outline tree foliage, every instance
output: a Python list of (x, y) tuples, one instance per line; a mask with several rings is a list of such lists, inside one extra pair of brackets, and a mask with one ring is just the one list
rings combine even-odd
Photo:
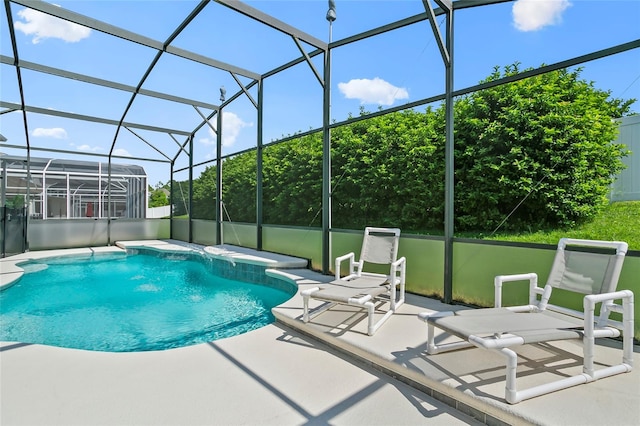
[[(457, 101), (455, 107), (456, 220), (458, 230), (494, 229), (504, 221), (504, 229), (521, 230), (573, 225), (593, 217), (607, 202), (607, 194), (614, 175), (622, 169), (621, 157), (625, 155), (624, 147), (613, 143), (617, 133), (616, 123), (611, 120), (625, 114), (633, 101), (608, 100), (610, 93), (596, 89), (592, 84), (579, 79), (581, 68), (574, 71), (561, 70), (476, 92)], [(516, 64), (505, 68), (503, 74), (496, 68), (486, 82), (521, 73)]]
[(150, 208), (159, 207), (169, 205), (169, 201), (168, 199), (166, 190), (163, 188), (151, 189), (150, 186), (149, 204), (148, 202)]
[(223, 163), (223, 196), (225, 212), (225, 220), (255, 223), (256, 219), (256, 191), (257, 169), (256, 163), (257, 159), (256, 151), (252, 151), (227, 159)]
[(320, 134), (313, 134), (304, 136), (287, 143), (282, 143), (270, 146), (264, 149), (263, 172), (263, 201), (264, 223), (306, 226), (321, 226), (320, 212), (322, 201), (322, 142)]
[[(479, 91), (456, 100), (454, 105), (455, 127), (455, 231), (489, 231), (493, 229), (527, 230), (573, 225), (593, 217), (605, 204), (612, 177), (623, 168), (621, 159), (626, 153), (624, 147), (613, 143), (617, 131), (614, 119), (626, 114), (634, 100), (610, 99), (610, 93), (595, 88), (593, 83), (580, 80), (581, 68), (573, 71), (560, 70)], [(444, 175), (445, 119), (444, 104), (421, 112), (410, 110), (366, 117), (369, 113), (361, 109), (361, 120), (331, 130), (332, 198), (333, 227), (359, 229), (365, 226), (397, 226), (406, 231), (442, 233), (444, 213)], [(322, 134), (316, 133), (263, 148), (263, 211), (264, 223), (320, 227), (322, 199)], [(226, 159), (223, 164), (223, 198), (232, 222), (256, 222), (256, 152), (252, 151)], [(215, 167), (209, 167), (194, 183), (194, 217), (215, 219)], [(489, 82), (521, 73), (517, 63), (500, 71), (498, 67), (485, 81)]]
[(405, 229), (419, 230), (440, 229), (443, 220), (444, 156), (444, 128), (442, 110), (427, 109), (424, 113), (408, 110), (370, 118), (336, 129), (332, 136), (333, 144), (332, 154), (333, 170), (333, 226), (356, 229), (372, 224), (378, 226), (397, 226), (400, 222)]
[[(172, 199), (171, 204), (173, 207), (173, 212), (174, 216), (181, 216), (189, 214), (188, 200), (189, 188), (188, 181), (173, 181), (171, 196)], [(194, 203), (195, 205), (195, 198)]]
[(21, 209), (25, 207), (26, 205), (25, 196), (21, 194), (18, 194), (7, 200), (5, 202), (5, 206), (10, 209)]
[[(193, 207), (192, 218), (197, 219), (201, 219), (216, 220), (216, 181), (217, 167), (211, 166), (205, 169), (198, 178), (193, 182)], [(188, 186), (182, 188), (180, 195), (188, 194)]]

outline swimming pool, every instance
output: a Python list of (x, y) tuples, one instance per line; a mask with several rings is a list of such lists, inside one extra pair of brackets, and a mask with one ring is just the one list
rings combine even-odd
[(224, 269), (235, 269), (235, 265), (225, 265), (223, 260), (212, 259), (198, 252), (173, 253), (142, 249), (135, 249), (125, 253), (96, 254), (82, 257), (70, 256), (44, 259), (20, 264), (25, 273), (16, 284), (0, 292), (0, 340), (43, 344), (71, 348), (115, 352), (150, 351), (187, 346), (232, 336), (262, 327), (275, 321), (270, 309), (289, 299), (295, 292), (295, 287), (280, 281), (257, 283), (223, 277), (214, 272)]

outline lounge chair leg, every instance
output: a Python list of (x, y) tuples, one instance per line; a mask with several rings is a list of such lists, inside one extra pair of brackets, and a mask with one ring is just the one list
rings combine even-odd
[(435, 343), (435, 338), (434, 336), (435, 332), (435, 328), (433, 324), (429, 323), (427, 323), (427, 333), (428, 337), (427, 342), (427, 353), (431, 355), (436, 354), (438, 353), (438, 349)]
[(506, 380), (505, 387), (505, 398), (508, 403), (513, 404), (518, 403), (519, 401), (516, 383), (517, 359), (517, 353), (512, 350), (507, 348), (497, 350), (507, 358), (506, 363), (506, 369), (505, 376)]
[(309, 296), (307, 295), (303, 295), (303, 322), (306, 323), (309, 321), (309, 311), (308, 307), (309, 301)]
[(368, 316), (368, 335), (371, 336), (375, 333), (374, 316), (375, 306), (373, 302), (367, 302), (365, 305), (367, 310)]
[(303, 322), (307, 323), (310, 319), (309, 310), (309, 304), (310, 296), (314, 293), (319, 290), (319, 287), (314, 287), (312, 288), (301, 292), (301, 293), (303, 300)]

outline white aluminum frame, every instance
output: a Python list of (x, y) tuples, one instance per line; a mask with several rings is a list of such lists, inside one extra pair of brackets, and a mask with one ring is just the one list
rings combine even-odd
[[(552, 392), (614, 375), (631, 371), (633, 367), (634, 305), (634, 295), (632, 291), (625, 290), (585, 295), (583, 299), (583, 312), (547, 303), (553, 287), (548, 283), (543, 287), (539, 287), (537, 273), (497, 276), (494, 282), (496, 295), (494, 307), (514, 312), (539, 313), (545, 311), (552, 311), (569, 317), (582, 319), (583, 364), (582, 373), (518, 391), (516, 382), (518, 361), (518, 354), (512, 348), (526, 344), (557, 340), (553, 338), (546, 339), (542, 337), (535, 341), (526, 341), (522, 336), (506, 333), (497, 333), (492, 336), (465, 335), (466, 339), (442, 344), (435, 344), (435, 328), (441, 326), (435, 322), (439, 318), (456, 315), (452, 312), (424, 312), (418, 315), (419, 319), (427, 323), (427, 354), (432, 355), (473, 346), (497, 352), (506, 358), (506, 369), (505, 400), (511, 404)], [(595, 338), (618, 337), (623, 336), (622, 363), (595, 369)], [(519, 281), (529, 281), (529, 305), (502, 308), (502, 283)], [(558, 245), (559, 250), (564, 250), (565, 245), (573, 245), (616, 249), (616, 255), (623, 258), (627, 250), (627, 244), (623, 242), (611, 242), (562, 238)], [(622, 314), (622, 321), (611, 320), (608, 315), (613, 312)], [(622, 265), (621, 259), (614, 274), (613, 280), (617, 281)], [(595, 309), (600, 304), (600, 314), (596, 318)], [(495, 311), (499, 316), (501, 311)], [(443, 327), (443, 332), (449, 332)], [(477, 310), (480, 315), (482, 310)], [(621, 303), (615, 303), (618, 299)]]

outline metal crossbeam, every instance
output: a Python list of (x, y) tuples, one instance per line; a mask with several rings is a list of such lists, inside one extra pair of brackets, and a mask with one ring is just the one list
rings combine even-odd
[(258, 108), (258, 104), (249, 92), (248, 90), (234, 73), (230, 73), (236, 82), (255, 107)]
[(327, 43), (298, 29), (239, 1), (235, 0), (215, 0), (216, 2), (236, 11), (237, 12), (256, 20), (268, 26), (288, 35), (295, 37), (317, 48), (325, 50), (329, 47)]
[[(23, 0), (11, 0), (12, 2), (73, 23), (141, 45), (160, 51), (165, 51), (180, 57), (227, 71), (236, 73), (249, 78), (255, 79), (259, 78), (260, 74), (250, 71), (185, 50), (169, 46), (165, 43), (150, 38), (75, 12), (54, 5), (43, 1)], [(175, 32), (172, 36), (175, 38)]]
[[(443, 38), (439, 28), (437, 24), (436, 19), (435, 13), (430, 0), (423, 0), (423, 4), (425, 8), (431, 27), (435, 37), (442, 57), (446, 66), (451, 62), (450, 54), (447, 49)], [(452, 13), (450, 8), (444, 12), (448, 14)], [(438, 4), (441, 4), (441, 1), (438, 1)]]
[[(0, 101), (0, 107), (27, 112), (73, 119), (99, 123), (117, 126), (121, 123), (117, 120), (109, 119), (98, 117), (60, 111), (44, 108), (25, 105), (24, 108), (18, 104), (8, 102), (4, 101)], [(142, 124), (127, 122), (123, 122), (122, 125), (128, 127), (157, 132), (177, 134), (179, 135), (188, 136), (192, 133), (186, 131), (159, 127)]]
[[(135, 93), (136, 87), (108, 80), (97, 78), (82, 74), (68, 71), (28, 61), (20, 60), (16, 61), (12, 58), (8, 57), (4, 55), (0, 55), (0, 63), (11, 65), (17, 64), (20, 68), (78, 81), (131, 93)], [(219, 108), (217, 105), (204, 102), (198, 100), (190, 99), (150, 90), (140, 89), (139, 93), (143, 95), (188, 105), (196, 105), (204, 108), (213, 109)]]
[(310, 57), (305, 50), (301, 44), (299, 39), (294, 36), (292, 37), (301, 53), (302, 53), (307, 63), (313, 72), (322, 87), (324, 87), (324, 80), (315, 67)]

